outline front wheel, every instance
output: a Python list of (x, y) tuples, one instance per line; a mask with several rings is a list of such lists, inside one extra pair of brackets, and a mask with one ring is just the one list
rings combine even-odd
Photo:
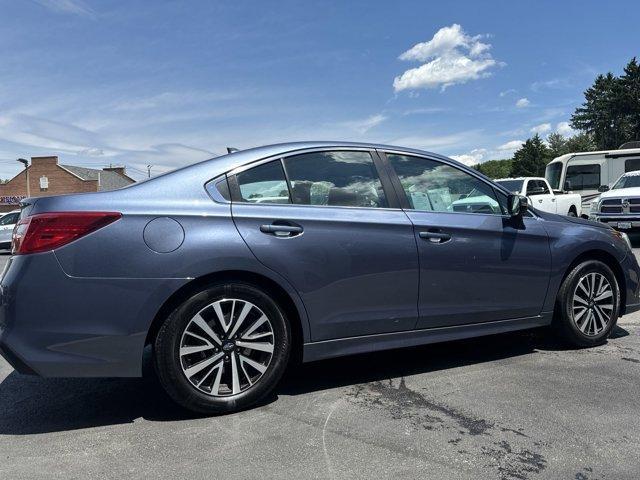
[(605, 263), (595, 260), (587, 260), (574, 267), (564, 280), (557, 296), (554, 323), (556, 329), (564, 340), (572, 345), (582, 347), (598, 345), (604, 343), (609, 336), (617, 321), (620, 308), (620, 292), (618, 283), (612, 270)]
[(161, 384), (174, 401), (197, 413), (212, 414), (236, 411), (253, 405), (272, 391), (285, 370), (291, 346), (291, 332), (283, 312), (275, 301), (266, 293), (251, 285), (238, 283), (211, 286), (188, 299), (169, 316), (158, 332), (154, 346), (155, 364)]

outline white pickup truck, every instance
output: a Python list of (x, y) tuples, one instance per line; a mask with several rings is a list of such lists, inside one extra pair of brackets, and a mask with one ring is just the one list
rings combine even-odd
[(640, 171), (632, 171), (624, 174), (617, 180), (611, 188), (607, 186), (601, 186), (598, 191), (602, 192), (600, 196), (594, 199), (590, 206), (589, 219), (605, 223), (619, 230), (632, 231), (637, 232), (640, 228)]
[(557, 192), (553, 191), (545, 178), (539, 177), (523, 177), (519, 178), (508, 178), (495, 180), (497, 183), (503, 186), (510, 191), (527, 197), (533, 208), (547, 212), (570, 216), (581, 216), (582, 212), (582, 202), (580, 194)]

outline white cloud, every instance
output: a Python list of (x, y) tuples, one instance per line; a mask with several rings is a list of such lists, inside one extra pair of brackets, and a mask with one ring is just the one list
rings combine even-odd
[(530, 101), (526, 98), (521, 98), (516, 102), (515, 106), (518, 108), (524, 108), (529, 106), (530, 105)]
[(561, 122), (557, 124), (556, 128), (556, 132), (566, 137), (568, 137), (576, 135), (577, 131), (572, 128), (569, 123), (569, 122), (564, 121), (566, 122)]
[(471, 150), (468, 154), (454, 155), (450, 157), (462, 163), (470, 166), (475, 165), (481, 162), (484, 158), (488, 150), (481, 148)]
[(399, 60), (425, 62), (421, 66), (407, 70), (401, 75), (395, 78), (393, 84), (395, 91), (429, 88), (446, 87), (457, 84), (462, 84), (468, 81), (490, 76), (489, 69), (498, 64), (489, 52), (491, 45), (481, 42), (482, 35), (472, 37), (465, 33), (460, 25), (454, 24), (449, 27), (444, 27), (437, 31), (431, 40), (417, 44), (399, 56)]
[(448, 111), (449, 109), (442, 107), (429, 107), (425, 108), (421, 108), (411, 109), (407, 110), (402, 113), (403, 116), (416, 115), (427, 114), (440, 113)]
[(437, 136), (420, 136), (418, 135), (393, 138), (385, 142), (390, 144), (395, 145), (426, 150), (442, 150), (450, 148), (454, 148), (459, 151), (461, 147), (473, 142), (474, 143), (480, 139), (480, 133), (476, 130), (470, 130), (457, 133)]
[(536, 81), (531, 84), (531, 89), (534, 91), (538, 91), (542, 89), (553, 89), (570, 88), (571, 84), (568, 79), (562, 78), (555, 78), (550, 80), (544, 81)]
[(364, 119), (344, 122), (341, 124), (361, 134), (365, 133), (372, 128), (384, 122), (388, 118), (382, 114), (376, 114), (368, 117)]
[(512, 88), (513, 89), (508, 89), (504, 91), (501, 91), (499, 94), (500, 97), (505, 97), (505, 96), (517, 93), (517, 90)]
[(550, 123), (542, 123), (531, 128), (530, 131), (532, 133), (542, 135), (551, 131), (552, 127)]
[(78, 154), (87, 156), (94, 157), (104, 156), (105, 154), (103, 149), (99, 148), (91, 147), (93, 148), (88, 148), (80, 151)]
[(519, 140), (512, 140), (497, 147), (497, 150), (502, 152), (507, 151), (512, 151), (516, 150), (520, 148), (524, 142), (525, 141)]
[(56, 12), (74, 14), (84, 16), (93, 16), (94, 14), (93, 10), (81, 0), (33, 0), (37, 3), (51, 10)]

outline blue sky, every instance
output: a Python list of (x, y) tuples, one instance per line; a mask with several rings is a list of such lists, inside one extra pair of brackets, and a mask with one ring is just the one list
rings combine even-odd
[(537, 131), (545, 135), (553, 131), (572, 134), (566, 122), (598, 72), (619, 72), (632, 56), (640, 55), (640, 34), (636, 25), (640, 7), (637, 1), (615, 2), (476, 2), (267, 1), (243, 2), (184, 1), (0, 0), (0, 178), (9, 178), (20, 171), (16, 158), (57, 153), (64, 163), (100, 168), (110, 164), (124, 164), (139, 179), (151, 163), (154, 174), (223, 153), (225, 146), (242, 148), (297, 139), (371, 141), (417, 147), (453, 156), (469, 163), (510, 156), (519, 143)]

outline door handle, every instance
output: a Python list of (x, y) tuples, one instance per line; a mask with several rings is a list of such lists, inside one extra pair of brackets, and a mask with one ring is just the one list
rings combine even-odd
[(303, 233), (303, 229), (301, 226), (291, 225), (287, 225), (272, 224), (268, 225), (260, 225), (260, 231), (267, 234), (273, 234), (277, 236), (286, 236), (288, 237), (297, 235)]
[(424, 231), (419, 233), (420, 238), (427, 239), (433, 243), (444, 243), (451, 240), (451, 235), (447, 233)]
[(543, 199), (538, 199), (538, 202), (541, 203), (543, 202)]

